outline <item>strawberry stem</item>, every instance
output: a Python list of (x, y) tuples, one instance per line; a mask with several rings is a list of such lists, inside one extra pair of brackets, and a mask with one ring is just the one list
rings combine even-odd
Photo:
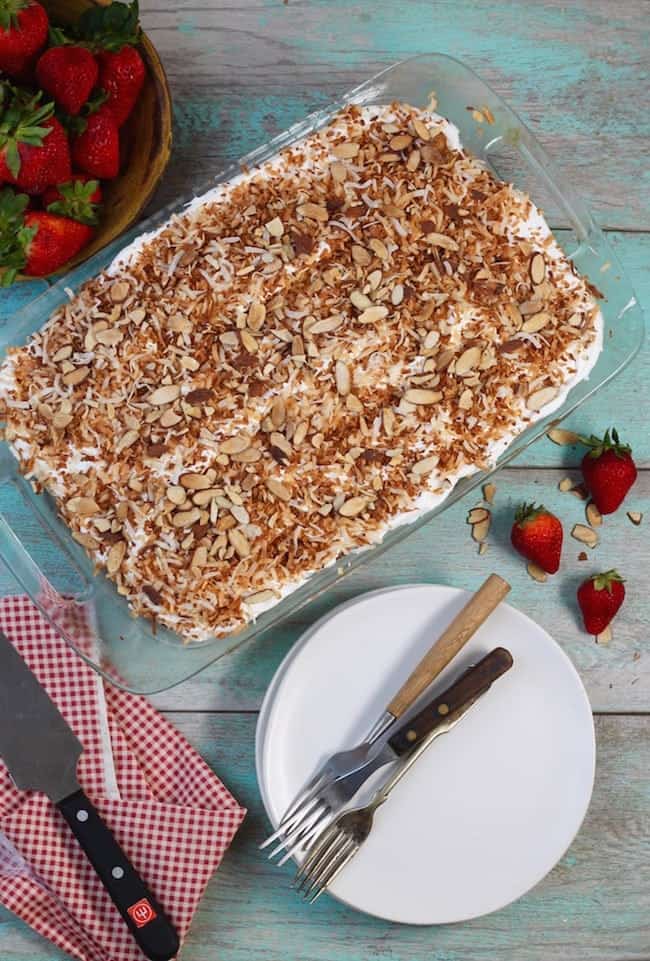
[(21, 10), (28, 6), (28, 0), (1, 0), (0, 5), (0, 28), (7, 31), (13, 28), (17, 28), (19, 24), (18, 16)]
[(536, 505), (533, 503), (527, 504), (529, 503), (523, 502), (517, 509), (515, 515), (515, 520), (520, 526), (530, 521), (543, 514), (547, 514), (548, 512), (544, 505)]
[(610, 432), (609, 428), (601, 439), (593, 434), (589, 437), (579, 437), (580, 442), (584, 445), (590, 448), (589, 456), (595, 459), (601, 456), (605, 451), (612, 450), (619, 458), (631, 453), (631, 446), (621, 443), (617, 429), (613, 427)]
[(595, 589), (597, 591), (607, 590), (611, 595), (612, 591), (612, 585), (614, 582), (623, 583), (625, 582), (616, 569), (612, 569), (593, 576), (591, 579)]
[(0, 192), (0, 266), (3, 270), (0, 280), (0, 286), (5, 287), (10, 286), (16, 278), (18, 271), (25, 266), (27, 259), (27, 250), (37, 228), (25, 228), (23, 219), (25, 210), (29, 202), (29, 197), (25, 194), (17, 194), (10, 187), (5, 187)]

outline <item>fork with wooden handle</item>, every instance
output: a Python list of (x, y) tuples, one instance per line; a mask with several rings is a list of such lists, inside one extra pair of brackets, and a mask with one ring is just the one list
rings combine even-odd
[(365, 806), (347, 811), (339, 816), (314, 843), (296, 874), (293, 884), (306, 901), (313, 903), (331, 884), (357, 853), (370, 834), (373, 824), (374, 815), (413, 764), (437, 737), (451, 730), (478, 699), (484, 695), (494, 682), (512, 667), (513, 660), (509, 651), (499, 646), (473, 666), (406, 725), (404, 730), (394, 735), (388, 742), (396, 757), (401, 758), (388, 779), (375, 792), (372, 798)]
[(327, 759), (308, 783), (304, 786), (285, 813), (276, 830), (259, 846), (263, 849), (277, 841), (268, 858), (284, 853), (278, 863), (282, 864), (297, 850), (307, 846), (323, 827), (323, 813), (334, 814), (324, 793), (335, 781), (338, 787), (337, 798), (350, 800), (356, 790), (352, 790), (353, 780), (346, 783), (341, 781), (364, 766), (377, 748), (379, 740), (394, 723), (408, 710), (431, 683), (464, 646), (509, 592), (511, 587), (504, 579), (492, 573), (431, 646), (393, 698), (362, 743), (351, 749), (339, 752)]

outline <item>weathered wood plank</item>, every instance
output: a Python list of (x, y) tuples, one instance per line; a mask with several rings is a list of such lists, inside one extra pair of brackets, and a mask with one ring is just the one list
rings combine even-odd
[[(393, 961), (494, 961), (533, 961), (565, 955), (573, 961), (641, 961), (647, 959), (650, 940), (650, 719), (641, 717), (601, 717), (597, 719), (598, 765), (595, 790), (589, 814), (574, 844), (549, 876), (523, 898), (502, 911), (468, 923), (433, 928), (394, 925), (358, 914), (325, 896), (311, 909), (298, 903), (289, 886), (291, 870), (274, 868), (257, 848), (268, 828), (254, 776), (254, 716), (174, 714), (173, 719), (249, 810), (248, 817), (199, 908), (182, 956), (183, 961), (310, 961), (389, 959)], [(0, 909), (0, 941), (3, 961), (62, 961), (63, 955)], [(432, 865), (433, 876), (441, 867)]]
[[(643, 472), (625, 508), (645, 511), (644, 525), (636, 529), (621, 510), (601, 527), (601, 544), (585, 563), (576, 560), (583, 546), (568, 535), (573, 524), (584, 520), (583, 504), (572, 495), (559, 493), (557, 485), (565, 471), (505, 471), (497, 477), (497, 494), (488, 554), (479, 558), (465, 521), (467, 511), (476, 501), (471, 498), (448, 509), (439, 518), (364, 568), (360, 569), (286, 623), (177, 688), (154, 699), (161, 708), (184, 710), (256, 710), (279, 662), (307, 625), (341, 602), (361, 592), (393, 584), (417, 582), (439, 582), (475, 589), (492, 569), (499, 572), (512, 583), (512, 603), (547, 628), (569, 653), (583, 677), (595, 711), (650, 711), (650, 608), (645, 587), (650, 559), (650, 472)], [(522, 501), (543, 501), (563, 519), (565, 530), (564, 564), (560, 574), (543, 585), (533, 582), (509, 544), (509, 532), (515, 506)], [(615, 625), (615, 639), (609, 648), (600, 647), (580, 629), (575, 600), (576, 585), (587, 573), (617, 566), (628, 579), (628, 600)], [(24, 536), (28, 547), (34, 549), (48, 575), (62, 589), (75, 587), (67, 581), (56, 553), (39, 548), (39, 529), (26, 518)], [(0, 594), (18, 590), (15, 583), (5, 571), (0, 571)], [(24, 522), (17, 503), (13, 504), (17, 518)]]
[(583, 0), (569, 5), (562, 0), (496, 4), (481, 0), (465, 0), (460, 9), (456, 0), (442, 0), (433, 7), (424, 0), (397, 4), (388, 0), (366, 3), (249, 0), (235, 5), (220, 0), (144, 1), (143, 21), (163, 57), (175, 99), (177, 148), (161, 195), (169, 199), (192, 183), (198, 183), (232, 160), (393, 61), (435, 49), (466, 61), (515, 107), (609, 227), (638, 229), (650, 227), (646, 158), (650, 136), (647, 105), (649, 79), (647, 4), (642, 0), (627, 0), (614, 6), (606, 0)]

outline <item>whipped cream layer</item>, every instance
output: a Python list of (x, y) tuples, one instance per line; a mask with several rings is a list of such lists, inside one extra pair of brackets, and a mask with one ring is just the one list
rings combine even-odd
[(442, 502), (460, 478), (490, 466), (526, 426), (561, 406), (572, 387), (588, 376), (602, 348), (602, 319), (589, 284), (577, 275), (529, 197), (499, 181), (461, 148), (457, 128), (435, 113), (397, 104), (344, 110), (327, 127), (260, 166), (212, 189), (159, 229), (136, 239), (0, 367), (0, 385), (8, 440), (26, 475), (50, 491), (74, 534), (136, 612), (152, 617), (189, 639), (200, 640), (237, 630), (343, 554), (379, 542), (391, 527), (412, 521)]

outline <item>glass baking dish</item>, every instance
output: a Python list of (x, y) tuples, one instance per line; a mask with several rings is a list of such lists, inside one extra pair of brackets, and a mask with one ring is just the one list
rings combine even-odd
[[(167, 689), (268, 630), (329, 589), (337, 581), (402, 540), (478, 486), (544, 434), (550, 423), (560, 421), (612, 378), (633, 358), (643, 340), (643, 315), (632, 288), (603, 232), (596, 226), (588, 210), (517, 115), (469, 67), (443, 54), (429, 54), (406, 60), (388, 68), (240, 160), (251, 167), (328, 122), (334, 113), (348, 103), (377, 104), (398, 100), (426, 108), (434, 91), (438, 111), (458, 126), (464, 146), (480, 158), (499, 176), (527, 191), (554, 228), (562, 228), (557, 238), (580, 272), (588, 276), (603, 293), (602, 308), (606, 325), (605, 346), (589, 379), (575, 386), (561, 408), (527, 428), (509, 447), (490, 472), (479, 472), (459, 482), (445, 501), (414, 522), (390, 531), (380, 545), (350, 554), (316, 575), (245, 629), (225, 637), (190, 645), (168, 630), (154, 628), (148, 620), (132, 617), (110, 580), (94, 572), (90, 560), (56, 513), (48, 495), (37, 495), (18, 472), (17, 463), (4, 442), (0, 450), (0, 556), (35, 603), (72, 646), (94, 666), (130, 690), (147, 693)], [(0, 350), (23, 343), (67, 296), (109, 263), (118, 250), (140, 233), (155, 228), (194, 197), (239, 172), (234, 164), (197, 190), (166, 207), (62, 279), (17, 314), (0, 333)], [(491, 112), (494, 122), (477, 121)]]

